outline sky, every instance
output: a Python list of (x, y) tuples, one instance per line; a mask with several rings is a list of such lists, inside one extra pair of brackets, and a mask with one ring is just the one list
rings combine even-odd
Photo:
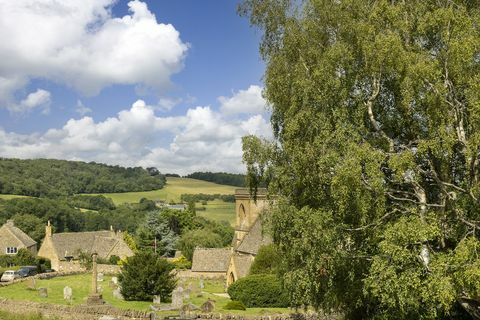
[(0, 131), (0, 157), (29, 159), (44, 158), (89, 161), (125, 166), (157, 167), (161, 172), (185, 174), (197, 171), (245, 172), (242, 162), (241, 137), (251, 134), (271, 139), (268, 109), (262, 95), (262, 77), (265, 67), (258, 52), (261, 33), (249, 25), (248, 19), (236, 14), (236, 0), (128, 0), (0, 0)]

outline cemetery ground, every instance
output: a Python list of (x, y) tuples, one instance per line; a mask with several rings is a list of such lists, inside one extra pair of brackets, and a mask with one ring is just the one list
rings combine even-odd
[[(4, 287), (0, 287), (0, 298), (5, 298), (13, 300), (38, 302), (63, 305), (77, 305), (84, 304), (91, 288), (91, 274), (80, 274), (82, 275), (65, 276), (44, 280), (36, 279), (36, 288), (47, 288), (49, 297), (45, 298), (40, 297), (38, 291), (29, 289), (29, 281), (20, 282)], [(180, 279), (178, 285), (184, 288), (192, 288), (188, 298), (184, 299), (184, 304), (190, 303), (198, 307), (209, 299), (215, 301), (215, 308), (214, 313), (223, 313), (234, 314), (255, 315), (288, 313), (292, 310), (285, 308), (248, 308), (244, 311), (228, 310), (222, 309), (230, 300), (225, 294), (224, 288), (225, 280), (204, 280), (204, 289), (200, 288), (200, 279)], [(108, 304), (121, 309), (125, 309), (143, 311), (150, 311), (151, 302), (139, 301), (126, 301), (115, 298), (113, 294), (113, 290), (109, 285), (112, 276), (105, 276), (104, 281), (99, 283), (102, 289), (103, 298)], [(71, 301), (64, 300), (63, 291), (66, 286), (72, 287), (73, 296)], [(179, 311), (159, 311), (158, 315), (178, 315)], [(171, 303), (161, 303), (165, 306), (169, 306)]]

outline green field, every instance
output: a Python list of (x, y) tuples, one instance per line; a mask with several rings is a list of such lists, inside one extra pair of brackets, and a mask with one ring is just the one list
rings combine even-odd
[(28, 196), (18, 195), (2, 194), (0, 194), (0, 199), (9, 200), (15, 198), (27, 197)]
[(228, 221), (233, 227), (235, 224), (235, 203), (224, 202), (220, 200), (213, 201), (209, 201), (206, 206), (199, 203), (195, 203), (197, 208), (205, 206), (206, 210), (197, 210), (196, 212), (198, 216), (202, 216), (216, 221)]
[[(0, 288), (0, 298), (6, 298), (14, 300), (40, 302), (65, 305), (68, 304), (76, 305), (85, 303), (87, 297), (90, 289), (91, 274), (85, 274), (72, 276), (60, 277), (47, 280), (37, 280), (36, 287), (43, 287), (48, 289), (48, 298), (40, 298), (37, 291), (27, 289), (27, 281)], [(199, 306), (209, 299), (216, 301), (216, 308), (215, 312), (240, 314), (249, 315), (284, 313), (292, 312), (287, 308), (250, 308), (244, 311), (223, 310), (223, 306), (231, 300), (224, 296), (224, 286), (225, 282), (222, 280), (204, 280), (204, 289), (200, 289), (198, 279), (185, 279), (179, 281), (179, 285), (191, 288), (190, 299), (184, 301), (184, 303), (190, 303)], [(105, 301), (109, 304), (122, 309), (128, 309), (144, 311), (150, 310), (151, 302), (135, 301), (125, 301), (114, 298), (109, 284), (111, 277), (106, 276), (100, 284), (103, 290), (102, 294)], [(63, 288), (66, 286), (71, 286), (73, 294), (73, 299), (71, 303), (63, 300)], [(161, 315), (172, 314), (172, 310), (167, 312), (160, 312)], [(173, 310), (173, 314), (178, 313)]]
[(167, 202), (179, 202), (181, 194), (196, 194), (200, 193), (209, 194), (233, 194), (236, 187), (217, 184), (200, 180), (185, 178), (167, 177), (167, 183), (165, 187), (159, 190), (140, 192), (114, 193), (109, 193), (101, 194), (112, 199), (115, 204), (130, 203), (138, 202), (140, 199), (144, 198), (152, 200), (163, 200)]

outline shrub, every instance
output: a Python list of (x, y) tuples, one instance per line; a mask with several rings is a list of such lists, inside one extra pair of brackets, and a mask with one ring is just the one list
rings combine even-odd
[(230, 301), (225, 305), (223, 309), (228, 310), (246, 310), (246, 309), (245, 305), (241, 302), (240, 301), (236, 301), (232, 300), (233, 301)]
[(119, 261), (120, 261), (120, 257), (115, 255), (113, 255), (108, 259), (108, 263), (111, 265), (118, 265)]
[(191, 261), (190, 261), (185, 257), (183, 255), (179, 257), (172, 260), (172, 262), (177, 270), (179, 270), (190, 269), (192, 265)]
[(250, 275), (257, 274), (274, 274), (276, 273), (281, 260), (280, 256), (274, 244), (264, 246), (260, 247), (257, 255), (250, 269)]
[(175, 267), (165, 259), (158, 256), (151, 252), (139, 252), (133, 256), (128, 258), (122, 266), (121, 272), (119, 276), (119, 282), (121, 286), (121, 292), (126, 301), (152, 301), (154, 295), (159, 295), (162, 301), (167, 301), (171, 299), (171, 294), (176, 285), (176, 281), (175, 274), (171, 272)]
[(22, 248), (20, 249), (19, 249), (14, 259), (16, 264), (21, 266), (24, 265), (35, 265), (36, 263), (35, 255), (30, 251), (28, 249)]
[(251, 275), (241, 279), (232, 284), (228, 289), (228, 293), (232, 299), (240, 301), (248, 307), (288, 307), (288, 297), (285, 291), (282, 287), (280, 280), (274, 275), (260, 274), (262, 275)]

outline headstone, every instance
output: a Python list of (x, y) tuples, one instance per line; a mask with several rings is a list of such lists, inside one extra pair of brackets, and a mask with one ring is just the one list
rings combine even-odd
[(159, 304), (161, 303), (161, 299), (159, 295), (154, 295), (153, 300), (153, 304)]
[(123, 300), (124, 300), (124, 298), (122, 294), (121, 293), (120, 287), (119, 287), (114, 290), (113, 291), (113, 295), (116, 299)]
[(200, 289), (202, 289), (203, 290), (205, 286), (204, 284), (204, 280), (202, 279), (200, 279), (200, 281), (199, 285)]
[(190, 295), (191, 291), (190, 287), (184, 290), (184, 298), (185, 300), (190, 299)]
[(192, 314), (192, 312), (199, 309), (197, 306), (190, 303), (189, 303), (182, 306), (181, 305), (180, 312), (180, 317), (183, 318), (190, 317)]
[(64, 300), (72, 301), (70, 300), (72, 300), (72, 288), (71, 288), (67, 286), (65, 288), (64, 286), (63, 292), (64, 296)]
[(111, 280), (115, 285), (118, 285), (118, 277), (112, 277)]
[(183, 293), (184, 289), (180, 286), (179, 285), (172, 293), (172, 305), (171, 303), (172, 309), (180, 309), (183, 305), (183, 301), (184, 295)]
[(48, 292), (47, 288), (39, 288), (38, 291), (39, 292), (39, 296), (43, 298), (47, 298), (48, 296)]
[(32, 290), (36, 290), (36, 279), (33, 277), (29, 277), (27, 284), (27, 289)]
[(97, 282), (103, 282), (104, 278), (104, 274), (102, 273), (98, 273), (97, 276)]
[(214, 301), (209, 299), (204, 303), (201, 306), (201, 311), (206, 313), (210, 313), (214, 311), (215, 307), (215, 305)]

